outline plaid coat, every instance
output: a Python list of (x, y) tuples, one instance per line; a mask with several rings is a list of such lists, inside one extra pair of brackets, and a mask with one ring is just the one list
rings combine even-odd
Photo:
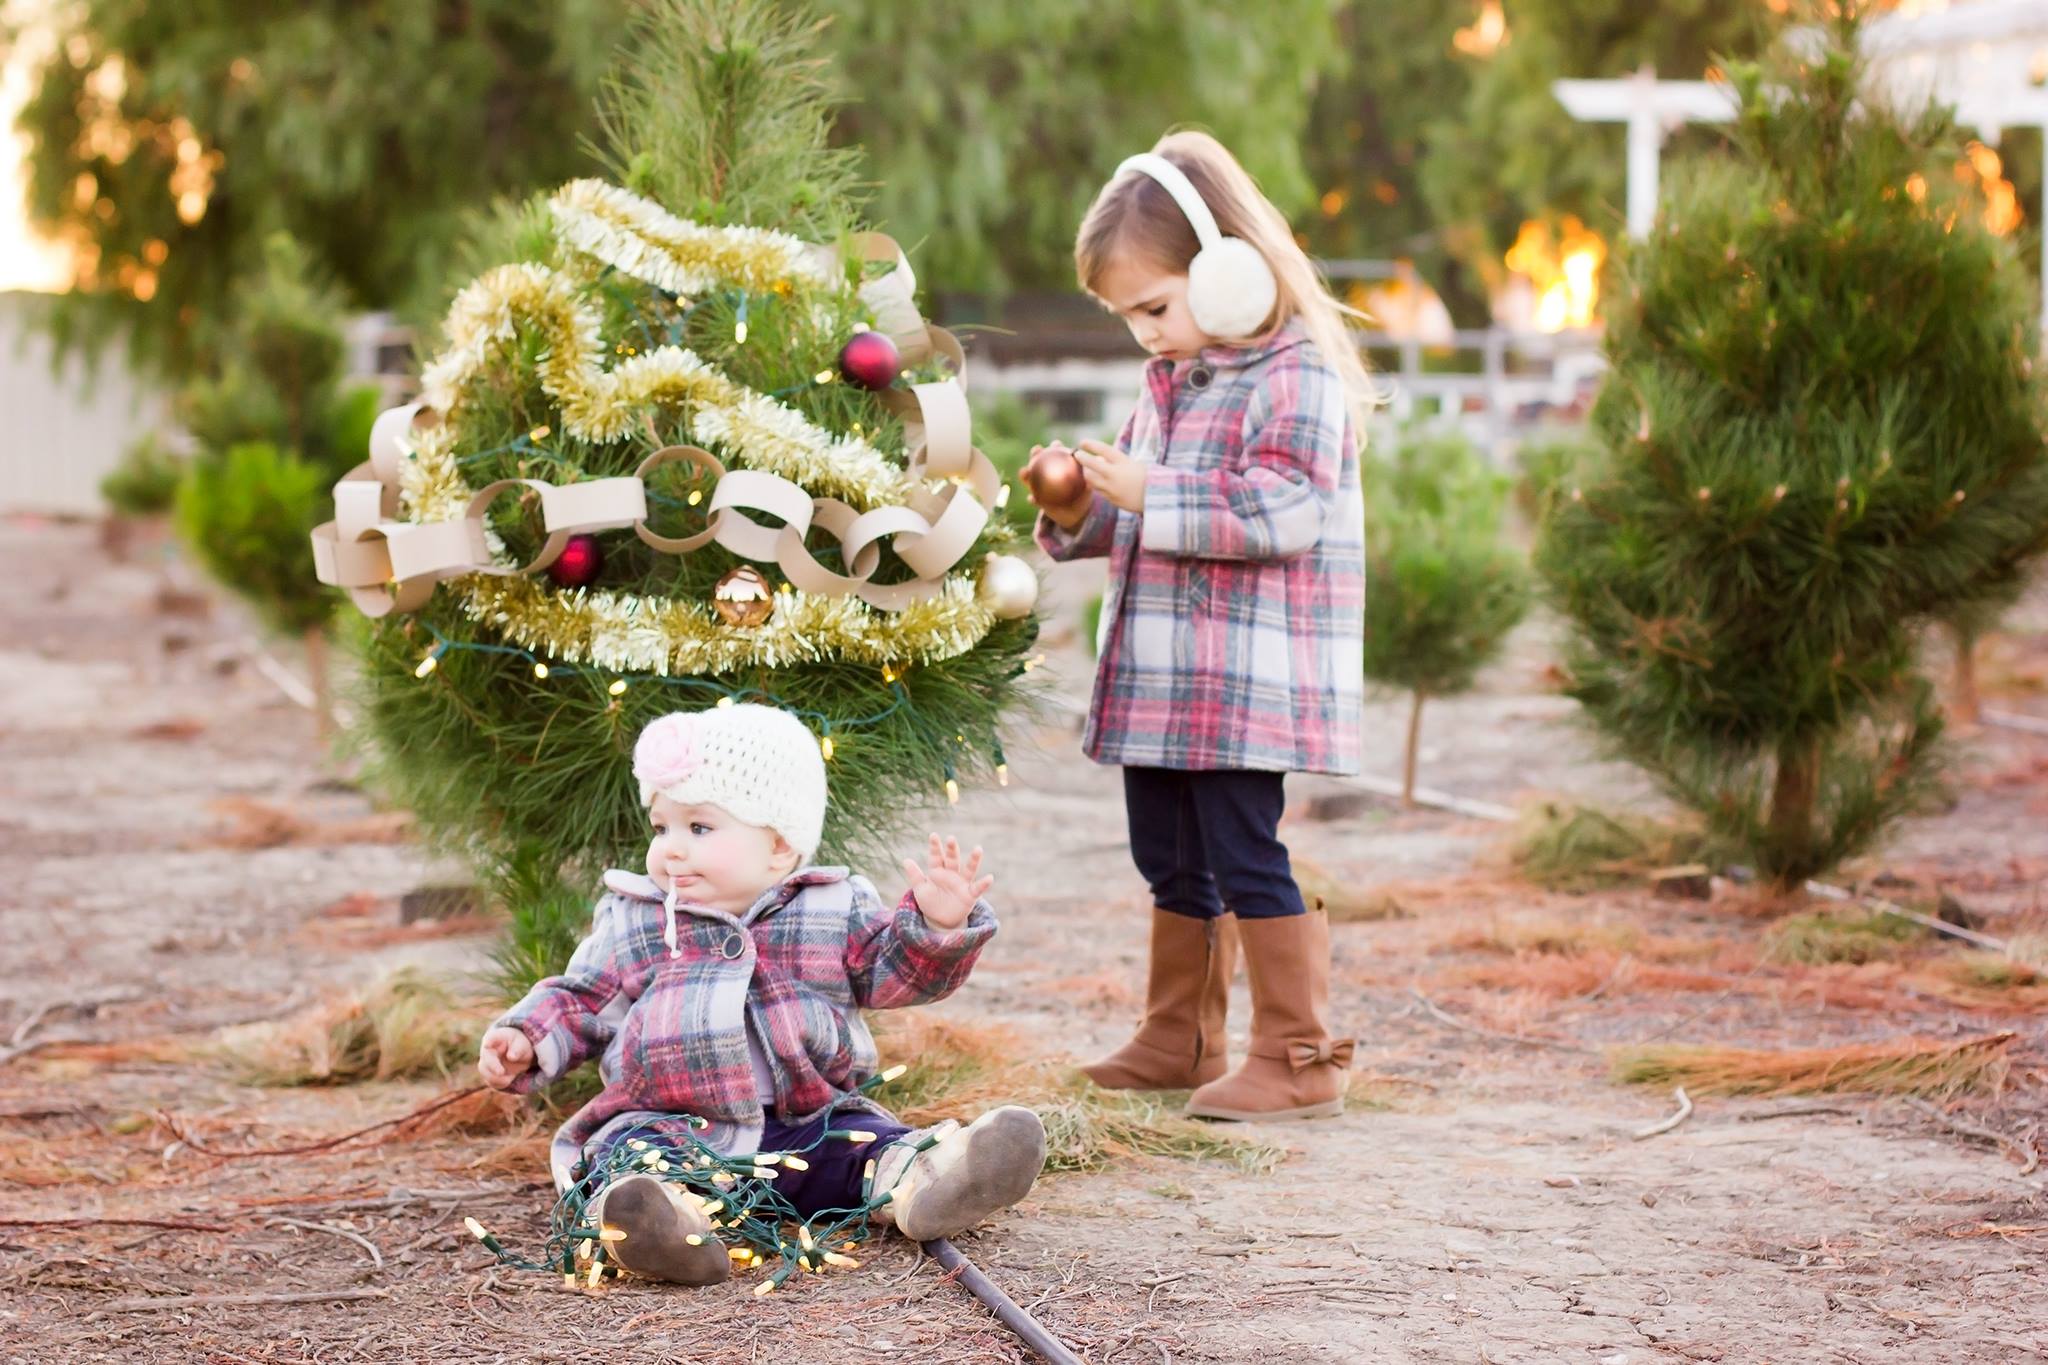
[(1146, 389), (1117, 443), (1130, 456), (1149, 463), (1142, 515), (1121, 511), (1097, 495), (1082, 525), (1068, 533), (1041, 514), (1036, 539), (1055, 560), (1105, 555), (1111, 559), (1100, 626), (1100, 659), (1083, 747), (1098, 762), (1174, 769), (1357, 772), (1360, 766), (1364, 581), (1363, 518), (1356, 450), (1340, 379), (1296, 322), (1247, 347), (1208, 347), (1193, 361), (1153, 360), (1146, 369)]
[[(693, 1136), (726, 1155), (756, 1151), (764, 1115), (747, 1038), (750, 1023), (772, 1071), (779, 1118), (795, 1125), (838, 1106), (887, 1112), (854, 1092), (878, 1067), (875, 1043), (858, 1010), (912, 1005), (943, 998), (961, 985), (997, 923), (985, 899), (958, 930), (929, 927), (908, 894), (892, 911), (867, 879), (835, 867), (808, 867), (767, 891), (742, 916), (678, 902), (674, 955), (663, 938), (667, 911), (661, 891), (643, 874), (610, 870), (589, 932), (562, 974), (540, 981), (497, 1024), (520, 1029), (533, 1044), (536, 1064), (513, 1087), (522, 1093), (548, 1084), (594, 1056), (605, 1089), (564, 1123), (551, 1144), (551, 1168), (558, 1187), (573, 1183), (577, 1162), (636, 1124)], [(709, 1121), (708, 1129), (691, 1129), (685, 1114)]]

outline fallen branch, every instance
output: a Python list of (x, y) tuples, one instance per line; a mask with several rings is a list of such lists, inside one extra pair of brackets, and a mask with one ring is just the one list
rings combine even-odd
[(1780, 1109), (1768, 1112), (1738, 1115), (1736, 1121), (1743, 1123), (1752, 1123), (1790, 1117), (1827, 1115), (1846, 1116), (1855, 1116), (1856, 1111), (1836, 1106), (1804, 1106)]
[(424, 1117), (482, 1092), (486, 1087), (473, 1086), (450, 1094), (401, 1116), (318, 1142), (290, 1147), (221, 1151), (208, 1148), (187, 1134), (167, 1111), (158, 1111), (157, 1117), (179, 1142), (195, 1152), (222, 1160), (262, 1157), (295, 1156), (332, 1150), (372, 1133), (397, 1127)]
[(214, 1295), (155, 1296), (115, 1300), (99, 1307), (99, 1313), (174, 1310), (198, 1307), (231, 1307), (352, 1301), (389, 1298), (389, 1290), (377, 1288), (337, 1288), (326, 1290)]
[(0, 1226), (16, 1228), (74, 1228), (94, 1226), (139, 1226), (216, 1233), (225, 1233), (233, 1230), (225, 1225), (145, 1218), (115, 1217), (89, 1217), (85, 1218), (31, 1219), (0, 1218)]
[(1686, 1121), (1694, 1111), (1694, 1105), (1683, 1086), (1678, 1086), (1674, 1093), (1679, 1106), (1677, 1112), (1669, 1118), (1634, 1132), (1632, 1138), (1639, 1141), (1672, 1131)]
[(129, 1002), (140, 998), (140, 992), (132, 988), (122, 987), (102, 991), (86, 996), (45, 1003), (32, 1011), (13, 1031), (7, 1047), (0, 1049), (0, 1067), (46, 1046), (78, 1042), (93, 1042), (98, 1040), (58, 1037), (30, 1038), (48, 1016), (61, 1010), (75, 1010), (87, 1015), (95, 1014), (103, 1005)]
[(2048, 735), (2048, 722), (2038, 718), (2002, 711), (1984, 710), (1980, 712), (1980, 720), (1987, 724), (2039, 735)]
[(1909, 1106), (1955, 1133), (1994, 1144), (2021, 1157), (2023, 1163), (2019, 1175), (2024, 1176), (2032, 1174), (2040, 1165), (2039, 1154), (2031, 1144), (2022, 1144), (2015, 1139), (1991, 1129), (1949, 1115), (1933, 1104), (1917, 1097), (1907, 1097), (1906, 1101)]
[(1863, 895), (1819, 881), (1809, 880), (1804, 884), (1807, 892), (1835, 901), (1860, 901), (1871, 909), (1909, 921), (1935, 932), (1959, 939), (1988, 950), (2009, 955), (2011, 946), (2005, 941), (1923, 913), (1910, 910), (1878, 897)]
[(1490, 1029), (1469, 1022), (1446, 1012), (1418, 990), (1411, 989), (1411, 994), (1432, 1016), (1449, 1026), (1495, 1040), (1527, 1046), (1541, 1047), (1580, 1053), (1589, 1052), (1584, 1046), (1566, 1041), (1538, 1038)]
[(370, 1254), (374, 1269), (382, 1271), (384, 1264), (383, 1257), (377, 1247), (362, 1236), (351, 1230), (324, 1223), (319, 1223), (279, 1216), (274, 1216), (267, 1221), (275, 1225), (282, 1225), (309, 1231), (323, 1232), (355, 1242)]
[(945, 1238), (922, 1242), (922, 1249), (996, 1315), (999, 1320), (1033, 1350), (1052, 1365), (1085, 1365), (1078, 1357), (1011, 1299)]

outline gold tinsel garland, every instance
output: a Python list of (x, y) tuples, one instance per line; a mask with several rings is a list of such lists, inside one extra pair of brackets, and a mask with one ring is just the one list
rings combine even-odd
[(785, 405), (730, 380), (700, 357), (682, 347), (664, 346), (629, 358), (609, 372), (602, 367), (601, 319), (568, 282), (546, 266), (528, 263), (496, 267), (465, 288), (449, 310), (447, 348), (423, 372), (424, 402), (459, 424), (464, 389), (484, 371), (496, 349), (510, 342), (521, 323), (539, 329), (548, 344), (538, 367), (542, 389), (557, 403), (565, 430), (581, 439), (601, 443), (619, 440), (632, 431), (642, 406), (658, 403), (690, 405), (693, 436), (744, 453), (747, 466), (782, 476), (815, 493), (839, 498), (860, 509), (902, 502), (909, 489), (908, 477), (880, 452), (859, 439), (831, 434)]

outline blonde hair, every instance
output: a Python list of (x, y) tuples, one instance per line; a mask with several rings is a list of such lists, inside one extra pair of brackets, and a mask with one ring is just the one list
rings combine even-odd
[[(1336, 299), (1281, 215), (1231, 153), (1210, 134), (1185, 129), (1167, 134), (1151, 149), (1185, 173), (1211, 211), (1221, 234), (1246, 240), (1268, 262), (1278, 286), (1274, 311), (1250, 337), (1218, 339), (1239, 342), (1267, 335), (1296, 317), (1343, 384), (1356, 441), (1363, 441), (1365, 415), (1381, 401), (1350, 329), (1350, 319), (1364, 316)], [(1076, 234), (1075, 261), (1080, 284), (1092, 293), (1114, 259), (1135, 256), (1174, 273), (1185, 273), (1201, 246), (1194, 229), (1167, 189), (1145, 173), (1133, 169), (1112, 179), (1098, 194)]]

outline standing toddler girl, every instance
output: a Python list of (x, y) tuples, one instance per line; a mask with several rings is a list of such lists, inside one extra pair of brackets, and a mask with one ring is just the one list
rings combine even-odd
[[(1326, 916), (1306, 909), (1277, 832), (1287, 771), (1357, 772), (1362, 695), (1363, 541), (1356, 444), (1370, 386), (1343, 314), (1280, 216), (1226, 149), (1204, 133), (1180, 132), (1126, 162), (1096, 199), (1079, 231), (1075, 256), (1081, 285), (1122, 318), (1150, 354), (1143, 393), (1115, 446), (1085, 441), (1077, 454), (1090, 492), (1072, 505), (1041, 506), (1037, 540), (1055, 560), (1108, 555), (1097, 676), (1083, 746), (1093, 760), (1124, 766), (1130, 845), (1154, 898), (1146, 1013), (1133, 1039), (1085, 1071), (1105, 1088), (1194, 1089), (1187, 1113), (1229, 1120), (1300, 1118), (1340, 1113), (1352, 1043), (1332, 1038), (1328, 1020), (1330, 953)], [(1229, 981), (1240, 944), (1250, 979), (1253, 1014), (1247, 1058), (1227, 1073), (1223, 1026)]]

